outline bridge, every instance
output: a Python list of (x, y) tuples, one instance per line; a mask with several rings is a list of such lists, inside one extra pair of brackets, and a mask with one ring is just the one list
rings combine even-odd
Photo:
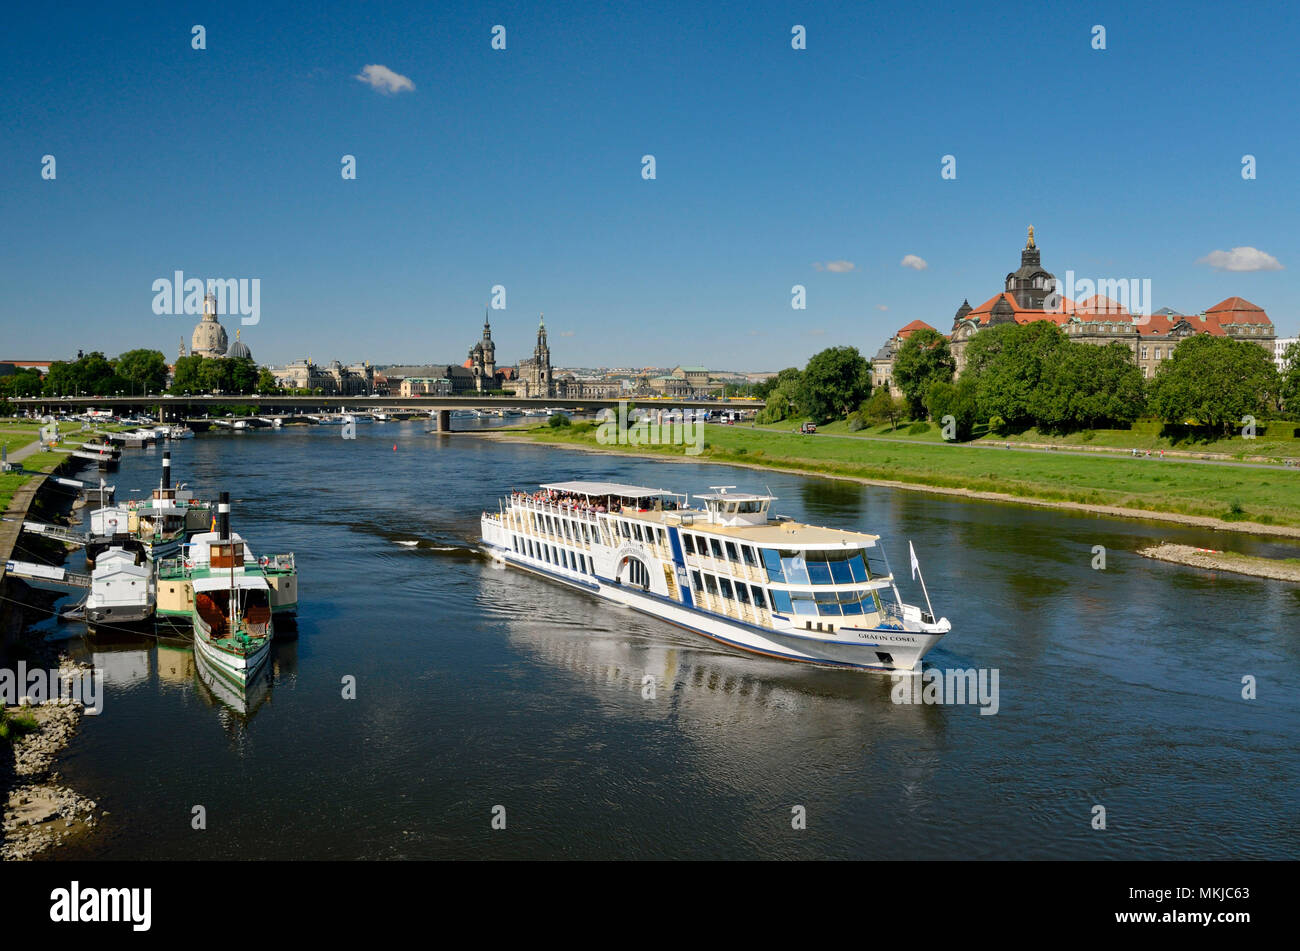
[(43, 415), (63, 412), (110, 411), (115, 415), (129, 415), (140, 411), (159, 412), (163, 419), (180, 420), (198, 417), (213, 409), (226, 411), (234, 407), (254, 407), (257, 415), (270, 417), (310, 414), (325, 415), (380, 410), (429, 416), (437, 421), (437, 431), (450, 432), (450, 413), (457, 410), (486, 410), (556, 408), (581, 412), (594, 412), (607, 408), (617, 409), (622, 402), (644, 409), (719, 410), (761, 410), (766, 404), (758, 399), (716, 399), (649, 397), (599, 398), (522, 398), (510, 396), (291, 396), (247, 395), (187, 395), (94, 397), (80, 396), (14, 398), (9, 402), (23, 409)]

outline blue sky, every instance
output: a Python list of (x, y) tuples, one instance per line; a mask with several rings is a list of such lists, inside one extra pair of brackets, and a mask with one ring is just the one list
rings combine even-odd
[[(780, 369), (832, 344), (853, 344), (869, 356), (894, 329), (917, 317), (946, 330), (963, 297), (976, 304), (998, 292), (1033, 223), (1046, 267), (1061, 276), (1152, 279), (1154, 304), (1194, 312), (1236, 294), (1263, 306), (1286, 335), (1300, 330), (1298, 195), (1300, 130), (1293, 116), (1298, 15), (1281, 5), (1000, 3), (983, 10), (919, 3), (274, 4), (231, 3), (14, 7), (0, 41), (0, 223), (0, 358), (40, 359), (153, 345), (172, 358), (194, 319), (153, 314), (151, 282), (181, 269), (187, 276), (261, 279), (261, 322), (243, 334), (260, 363), (302, 358), (395, 362), (462, 360), (477, 335), (492, 285), (506, 287), (507, 308), (492, 315), (500, 363), (530, 354), (539, 312), (545, 312), (556, 364)], [(1198, 261), (1243, 246), (1274, 257), (1281, 269), (1227, 272)], [(374, 63), (408, 78), (415, 88), (387, 94), (356, 78)], [(357, 156), (357, 180), (340, 178), (342, 155)], [(793, 284), (807, 286), (807, 310), (791, 310)], [(492, 25), (506, 26), (507, 50), (490, 49)], [(1242, 155), (1256, 155), (1258, 179), (1242, 180)], [(792, 25), (806, 26), (807, 50), (791, 50)], [(191, 49), (191, 25), (206, 27), (207, 50)], [(957, 157), (957, 179), (940, 178), (942, 155)], [(657, 179), (641, 179), (642, 155), (655, 155)], [(56, 156), (57, 179), (40, 178), (44, 154)], [(1106, 27), (1106, 50), (1091, 49), (1093, 24)], [(909, 253), (927, 262), (924, 271), (899, 265)], [(818, 270), (832, 260), (852, 262), (851, 271)]]

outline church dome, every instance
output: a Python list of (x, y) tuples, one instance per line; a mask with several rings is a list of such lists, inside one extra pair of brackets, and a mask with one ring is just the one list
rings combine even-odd
[(252, 359), (251, 349), (240, 340), (237, 339), (229, 348), (226, 353), (226, 358), (235, 358)]
[(228, 348), (228, 337), (224, 328), (216, 319), (215, 315), (206, 314), (195, 328), (192, 338), (191, 353), (209, 357), (225, 356)]

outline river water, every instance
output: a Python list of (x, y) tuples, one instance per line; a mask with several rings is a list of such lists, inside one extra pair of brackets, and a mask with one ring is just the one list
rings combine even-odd
[[(355, 441), (329, 426), (206, 435), (172, 445), (174, 477), (212, 494), (231, 491), (234, 525), (257, 553), (296, 552), (302, 593), (296, 638), (277, 642), (267, 687), (241, 715), (201, 684), (184, 641), (85, 641), (74, 624), (49, 625), (74, 653), (108, 672), (103, 714), (87, 718), (61, 761), (65, 782), (110, 812), (95, 835), (58, 851), (65, 858), (961, 858), (1294, 858), (1300, 849), (1300, 690), (1300, 589), (1279, 582), (1224, 575), (1140, 559), (1133, 551), (1157, 540), (1294, 556), (1297, 546), (1153, 523), (1125, 521), (696, 463), (667, 463), (428, 433), (428, 422), (358, 425)], [(906, 600), (923, 597), (907, 571), (907, 540), (915, 542), (936, 611), (954, 627), (927, 666), (998, 670), (999, 710), (982, 716), (978, 705), (894, 704), (889, 676), (809, 667), (732, 652), (661, 622), (517, 571), (495, 568), (475, 550), (480, 514), (510, 488), (575, 478), (633, 482), (693, 493), (721, 483), (774, 492), (777, 511), (817, 524), (882, 533)], [(127, 450), (115, 480), (122, 499), (156, 485), (159, 449)], [(1245, 676), (1255, 678), (1258, 699), (1242, 699)], [(343, 699), (343, 679), (356, 677), (356, 699)], [(1096, 545), (1106, 548), (1106, 569), (1092, 568)], [(193, 829), (194, 806), (204, 806), (206, 829)], [(1093, 829), (1095, 806), (1105, 807), (1105, 829)], [(505, 829), (491, 828), (496, 806), (504, 807)], [(806, 828), (792, 828), (795, 806), (806, 814)]]

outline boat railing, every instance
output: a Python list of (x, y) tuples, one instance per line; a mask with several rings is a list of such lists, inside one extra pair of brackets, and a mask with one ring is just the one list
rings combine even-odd
[(294, 573), (296, 569), (294, 552), (263, 556), (260, 565), (266, 571)]
[(165, 558), (158, 561), (158, 573), (159, 577), (186, 577), (188, 573), (184, 558)]

